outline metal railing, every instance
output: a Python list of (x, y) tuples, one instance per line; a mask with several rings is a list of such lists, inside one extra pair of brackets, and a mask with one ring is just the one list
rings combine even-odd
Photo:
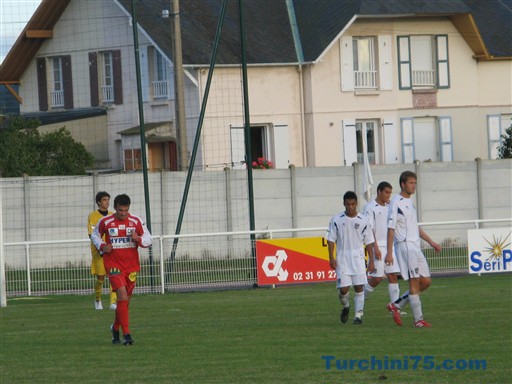
[(162, 80), (164, 81), (154, 81), (152, 82), (153, 88), (153, 97), (156, 98), (167, 98), (168, 96), (168, 84), (167, 80)]
[(360, 89), (377, 89), (377, 71), (354, 71), (355, 88)]
[(52, 91), (50, 92), (51, 102), (52, 107), (63, 107), (64, 105), (64, 93), (61, 89), (61, 91)]
[(113, 102), (114, 100), (114, 91), (113, 86), (103, 86), (101, 87), (102, 91), (102, 101), (105, 102)]
[[(140, 249), (141, 268), (137, 283), (137, 292), (154, 293), (161, 293), (184, 290), (188, 291), (220, 288), (251, 287), (257, 283), (255, 261), (252, 255), (253, 244), (249, 235), (253, 234), (259, 239), (296, 237), (300, 234), (305, 237), (324, 236), (326, 227), (294, 229), (271, 229), (248, 231), (154, 236), (152, 249)], [(74, 240), (29, 241), (5, 243), (6, 289), (7, 297), (57, 294), (91, 294), (94, 281), (90, 273), (90, 251), (88, 238)], [(512, 219), (474, 220), (420, 223), (422, 227), (429, 227), (428, 232), (432, 235), (432, 231), (438, 230), (447, 236), (440, 242), (444, 250), (441, 256), (437, 255), (427, 246), (424, 251), (429, 263), (432, 274), (461, 274), (468, 273), (467, 239), (460, 233), (466, 233), (467, 229), (478, 229), (482, 224), (512, 222)], [(174, 238), (180, 239), (177, 249), (171, 253)]]
[(435, 86), (436, 83), (435, 70), (412, 70), (412, 85), (415, 86), (426, 86), (431, 87)]

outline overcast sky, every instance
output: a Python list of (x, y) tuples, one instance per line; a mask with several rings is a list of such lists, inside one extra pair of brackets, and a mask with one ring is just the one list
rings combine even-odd
[(13, 44), (38, 6), (41, 2), (41, 0), (0, 0), (0, 63), (4, 59)]

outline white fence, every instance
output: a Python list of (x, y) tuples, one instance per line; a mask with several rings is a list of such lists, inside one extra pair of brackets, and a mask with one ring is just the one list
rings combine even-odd
[[(272, 238), (291, 233), (298, 237), (323, 236), (326, 228), (287, 229), (194, 234), (177, 236), (154, 236), (154, 243), (151, 250), (141, 250), (141, 260), (142, 268), (139, 274), (136, 293), (161, 293), (179, 291), (238, 288), (255, 286), (257, 282), (256, 262), (253, 253), (251, 234), (257, 238)], [(6, 291), (8, 297), (57, 294), (92, 294), (93, 278), (90, 274), (89, 240), (80, 239), (61, 241), (40, 241), (9, 243), (4, 244), (6, 251)], [(497, 226), (510, 225), (512, 219), (456, 221), (450, 222), (421, 223), (428, 233), (433, 228), (446, 232), (442, 254), (435, 254), (427, 245), (424, 250), (433, 274), (455, 274), (468, 273), (467, 238), (450, 235), (479, 227), (483, 224)], [(15, 260), (13, 255), (19, 255), (22, 248), (24, 252), (24, 260)], [(175, 252), (172, 252), (174, 238), (179, 239)], [(72, 257), (80, 252), (87, 257)]]

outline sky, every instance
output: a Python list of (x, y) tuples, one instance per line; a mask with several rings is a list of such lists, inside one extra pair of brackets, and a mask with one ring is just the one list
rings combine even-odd
[(41, 2), (41, 0), (0, 0), (0, 61), (1, 63), (25, 26), (36, 9)]

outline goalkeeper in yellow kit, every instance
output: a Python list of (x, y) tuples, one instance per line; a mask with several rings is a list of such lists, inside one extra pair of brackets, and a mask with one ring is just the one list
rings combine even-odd
[[(104, 283), (106, 272), (102, 258), (99, 252), (91, 241), (91, 251), (92, 257), (91, 270), (91, 274), (96, 276), (96, 279), (94, 287), (95, 297), (95, 310), (103, 310), (101, 299), (102, 288)], [(108, 215), (114, 213), (108, 210), (110, 202), (110, 196), (107, 192), (101, 191), (96, 194), (96, 204), (98, 205), (98, 209), (90, 213), (88, 217), (88, 232), (89, 238), (99, 220)], [(115, 310), (116, 308), (116, 293), (111, 290), (110, 293), (110, 309)]]

